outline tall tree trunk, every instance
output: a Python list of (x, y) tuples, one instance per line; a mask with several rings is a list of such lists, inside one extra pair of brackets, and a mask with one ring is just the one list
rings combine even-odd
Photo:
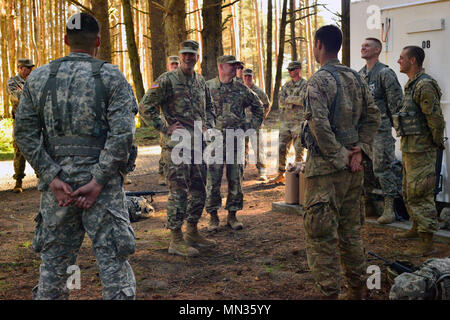
[(257, 40), (258, 60), (258, 69), (259, 83), (260, 87), (264, 88), (265, 87), (264, 82), (264, 77), (263, 73), (264, 73), (263, 67), (262, 48), (262, 41), (260, 25), (259, 18), (259, 12), (258, 7), (257, 0), (254, 0), (255, 13), (257, 34)]
[(135, 39), (134, 26), (132, 16), (130, 0), (122, 0), (122, 4), (126, 34), (127, 45), (129, 58), (133, 81), (135, 89), (136, 98), (140, 101), (144, 94), (144, 89), (143, 85), (142, 76), (140, 69), (139, 57)]
[(97, 58), (104, 60), (108, 62), (112, 62), (111, 50), (110, 29), (109, 20), (108, 1), (102, 0), (90, 0), (91, 4), (91, 7), (95, 17), (98, 21), (100, 25), (100, 35), (101, 41), (99, 50), (97, 54)]
[(163, 11), (157, 7), (156, 7), (154, 3), (162, 5), (164, 4), (164, 0), (148, 0), (150, 11), (149, 20), (150, 24), (151, 36), (152, 67), (153, 73), (153, 80), (166, 71), (166, 65), (167, 57), (165, 43), (165, 37), (164, 32), (160, 31), (165, 29), (161, 27), (164, 23)]
[(278, 55), (279, 47), (278, 49), (279, 39), (279, 15), (278, 11), (279, 9), (279, 5), (278, 0), (274, 0), (275, 18), (274, 20), (275, 24), (275, 28), (274, 32), (275, 38), (274, 37), (275, 49), (275, 60), (278, 61)]
[(290, 0), (290, 11), (289, 15), (290, 21), (290, 33), (291, 39), (290, 43), (291, 47), (291, 59), (292, 61), (296, 61), (298, 60), (297, 49), (296, 40), (295, 23), (296, 23), (295, 19), (296, 15), (294, 11), (296, 10), (295, 1), (296, 0)]
[(200, 46), (199, 50), (200, 60), (198, 64), (199, 69), (199, 73), (202, 73), (201, 64), (202, 64), (203, 56), (203, 44), (201, 32), (202, 25), (201, 16), (201, 10), (199, 10), (199, 2), (198, 0), (194, 0), (195, 20), (195, 26), (196, 32), (195, 30), (196, 38)]
[[(0, 33), (1, 47), (0, 45), (1, 52), (1, 56), (2, 88), (3, 116), (6, 117), (10, 117), (8, 94), (7, 93), (7, 81), (9, 76), (8, 59), (8, 40), (7, 38), (8, 34), (7, 29), (8, 31), (7, 25), (8, 23), (6, 13), (2, 10), (0, 10)], [(1, 3), (3, 5), (5, 4)]]
[[(232, 4), (229, 7), (230, 17), (231, 15), (230, 22), (230, 37), (231, 43), (232, 53), (236, 58), (237, 54), (237, 46), (235, 36), (235, 17), (233, 14)], [(230, 5), (231, 4), (233, 0), (229, 0)]]
[(17, 47), (16, 40), (16, 29), (15, 24), (16, 14), (17, 12), (15, 8), (15, 1), (13, 0), (9, 0), (8, 3), (9, 25), (9, 39), (10, 43), (9, 50), (10, 48), (9, 55), (10, 61), (9, 66), (10, 64), (11, 71), (13, 71), (16, 64), (17, 58), (16, 51)]
[[(37, 10), (36, 5), (36, 1), (38, 0), (32, 0), (33, 4), (32, 13), (32, 24), (30, 24), (32, 43), (34, 48), (35, 58), (35, 64), (37, 65), (41, 65), (41, 58), (37, 44), (36, 38), (38, 37), (38, 33), (36, 13)], [(31, 47), (30, 45), (30, 49), (31, 51)], [(31, 55), (29, 58), (31, 59)]]
[(347, 66), (350, 66), (350, 0), (341, 0), (341, 24), (343, 36), (342, 51), (342, 63)]
[(166, 43), (167, 45), (167, 51), (169, 55), (177, 55), (179, 50), (179, 44), (187, 39), (186, 24), (185, 18), (186, 14), (185, 7), (185, 0), (165, 0), (164, 2), (165, 4), (166, 14), (164, 26)]
[(270, 100), (272, 96), (272, 37), (272, 30), (273, 18), (272, 20), (273, 15), (272, 0), (268, 0), (267, 26), (267, 53), (266, 68), (266, 72), (265, 91), (269, 98)]
[(222, 20), (222, 13), (220, 3), (215, 0), (204, 0), (203, 3), (202, 13), (203, 21), (202, 38), (204, 47), (203, 50), (202, 73), (206, 80), (216, 77), (217, 73), (217, 58), (223, 54), (222, 37), (222, 28), (221, 24)]
[(276, 110), (278, 107), (278, 102), (279, 90), (281, 85), (282, 69), (284, 52), (285, 36), (286, 26), (287, 4), (287, 0), (283, 0), (283, 4), (282, 11), (280, 26), (279, 45), (279, 49), (277, 63), (277, 69), (276, 74), (274, 91), (272, 108)]

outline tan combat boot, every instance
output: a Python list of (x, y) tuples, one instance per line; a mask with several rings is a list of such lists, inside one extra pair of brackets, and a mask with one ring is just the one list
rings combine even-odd
[(365, 292), (364, 287), (353, 287), (349, 286), (344, 294), (340, 294), (339, 296), (339, 300), (363, 300)]
[(274, 184), (280, 183), (284, 184), (285, 182), (285, 177), (283, 172), (279, 172), (277, 176), (269, 181), (271, 183), (276, 183)]
[(393, 197), (385, 196), (384, 207), (384, 211), (382, 216), (377, 219), (378, 224), (389, 224), (395, 222), (395, 218), (394, 207), (394, 201)]
[(16, 182), (15, 187), (14, 185), (13, 192), (15, 193), (19, 193), (23, 192), (22, 183), (22, 179), (17, 179)]
[(434, 233), (429, 233), (419, 232), (419, 234), (421, 241), (417, 243), (414, 244), (411, 248), (406, 250), (403, 254), (410, 257), (419, 257), (428, 256), (436, 252), (438, 252), (437, 251), (434, 246), (433, 237)]
[(239, 230), (243, 229), (243, 224), (237, 220), (235, 211), (229, 211), (227, 218), (227, 225), (228, 225), (234, 230)]
[(213, 240), (209, 240), (200, 235), (197, 228), (197, 224), (187, 223), (187, 227), (186, 232), (184, 239), (187, 245), (192, 246), (196, 246), (202, 248), (214, 247), (217, 243)]
[(171, 240), (168, 251), (171, 254), (190, 257), (196, 256), (200, 253), (199, 252), (198, 250), (186, 244), (183, 238), (183, 235), (181, 229), (174, 229), (176, 230), (171, 230)]
[(210, 213), (210, 219), (209, 224), (207, 228), (208, 231), (210, 232), (217, 231), (217, 230), (219, 226), (219, 219), (217, 211), (214, 211)]
[(159, 175), (158, 184), (162, 186), (165, 186), (166, 185), (166, 181), (164, 175)]
[(417, 230), (417, 225), (415, 221), (413, 221), (413, 225), (411, 229), (405, 232), (398, 233), (394, 234), (393, 239), (398, 240), (406, 240), (417, 239), (419, 236), (419, 234)]

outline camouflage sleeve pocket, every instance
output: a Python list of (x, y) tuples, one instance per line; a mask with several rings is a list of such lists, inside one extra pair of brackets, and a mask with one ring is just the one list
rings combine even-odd
[(40, 211), (35, 218), (34, 220), (37, 224), (34, 237), (33, 239), (32, 246), (33, 250), (37, 253), (41, 252), (41, 251), (43, 247), (45, 238), (43, 229), (42, 224), (42, 216)]

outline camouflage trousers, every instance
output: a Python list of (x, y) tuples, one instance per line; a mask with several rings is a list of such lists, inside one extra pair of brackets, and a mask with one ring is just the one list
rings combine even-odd
[(15, 141), (14, 134), (13, 135), (13, 141), (14, 157), (13, 164), (14, 168), (14, 172), (13, 179), (18, 180), (22, 180), (25, 176), (25, 170), (26, 162), (25, 158), (23, 154), (19, 149)]
[(249, 152), (250, 150), (249, 145), (251, 141), (253, 151), (256, 155), (257, 159), (256, 167), (264, 173), (266, 167), (265, 162), (265, 152), (263, 146), (260, 141), (260, 135), (259, 137), (260, 132), (258, 129), (256, 132), (256, 146), (255, 146), (253, 141), (248, 137), (245, 138), (245, 165), (246, 167), (249, 161)]
[[(220, 192), (224, 168), (226, 171), (226, 176), (228, 184), (227, 202), (226, 200), (225, 210), (232, 211), (238, 211), (243, 209), (243, 195), (242, 186), (244, 166), (245, 165), (237, 163), (237, 156), (238, 152), (234, 150), (234, 164), (214, 164), (208, 165), (207, 189), (206, 210), (209, 213), (216, 211), (222, 206), (222, 197)], [(224, 146), (224, 154), (226, 153)], [(226, 158), (224, 155), (224, 163)]]
[(78, 209), (74, 206), (66, 207), (59, 207), (55, 198), (49, 190), (42, 193), (40, 211), (35, 220), (37, 225), (33, 242), (33, 249), (40, 254), (42, 261), (40, 268), (39, 284), (33, 289), (34, 300), (57, 300), (69, 298), (69, 290), (66, 283), (69, 276), (68, 267), (75, 264), (86, 231), (92, 242), (92, 246), (98, 265), (103, 291), (103, 299), (131, 300), (136, 298), (136, 281), (127, 257), (135, 251), (135, 241), (134, 232), (130, 224), (124, 193), (119, 177), (111, 180), (103, 189), (94, 205), (87, 210)]
[(308, 264), (315, 282), (315, 287), (323, 294), (327, 296), (340, 293), (340, 264), (342, 265), (345, 278), (351, 287), (359, 287), (363, 285), (366, 265), (363, 242), (361, 236), (360, 205), (360, 197), (362, 189), (363, 172), (352, 173), (346, 170), (324, 176), (317, 176), (306, 178), (305, 185), (305, 202), (304, 225), (306, 233), (306, 248)]
[(206, 168), (206, 164), (174, 164), (171, 158), (171, 148), (165, 148), (163, 158), (165, 165), (165, 175), (169, 191), (167, 209), (168, 229), (175, 230), (181, 228), (185, 220), (190, 223), (197, 223), (201, 216), (205, 205), (206, 193), (205, 185), (207, 172)]
[(374, 138), (372, 160), (366, 159), (372, 163), (365, 163), (365, 167), (366, 169), (364, 175), (365, 177), (364, 190), (366, 194), (375, 193), (374, 191), (381, 189), (382, 195), (396, 198), (401, 195), (401, 177), (397, 175), (394, 167), (395, 159), (395, 140), (392, 136), (390, 124), (388, 124), (379, 129)]
[(160, 137), (160, 141), (159, 139), (161, 150), (161, 154), (159, 162), (158, 170), (158, 174), (161, 176), (165, 175), (164, 174), (164, 156), (163, 158), (164, 152), (166, 147), (164, 142), (163, 140), (163, 136), (161, 132)]
[(283, 122), (280, 128), (279, 133), (279, 156), (278, 171), (284, 173), (286, 170), (286, 163), (287, 155), (292, 144), (295, 150), (295, 162), (303, 162), (303, 154), (305, 149), (301, 145), (301, 141), (300, 137), (301, 129), (301, 122), (294, 122)]
[(403, 179), (402, 183), (403, 193), (403, 197), (408, 213), (413, 221), (417, 223), (419, 232), (430, 233), (435, 233), (439, 228), (436, 209), (434, 199), (434, 188), (436, 180), (435, 168), (437, 155), (437, 151), (431, 151), (420, 153), (410, 153), (402, 152), (403, 172)]

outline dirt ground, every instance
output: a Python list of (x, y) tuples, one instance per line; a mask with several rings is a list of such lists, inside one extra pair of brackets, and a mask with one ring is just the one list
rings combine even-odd
[[(244, 192), (244, 209), (238, 213), (238, 219), (244, 223), (244, 230), (234, 231), (226, 226), (226, 210), (219, 211), (221, 225), (217, 233), (207, 234), (208, 219), (205, 211), (199, 223), (199, 229), (210, 238), (217, 241), (218, 245), (215, 249), (201, 249), (201, 257), (189, 258), (170, 255), (167, 251), (170, 240), (169, 230), (165, 228), (167, 194), (160, 194), (154, 197), (155, 213), (148, 219), (132, 223), (136, 238), (136, 252), (129, 259), (135, 274), (137, 285), (137, 299), (191, 300), (196, 299), (228, 300), (269, 299), (294, 300), (309, 300), (319, 298), (313, 289), (313, 282), (306, 259), (305, 240), (302, 217), (297, 215), (280, 213), (271, 211), (272, 202), (284, 200), (284, 185), (263, 184), (257, 180), (257, 171), (254, 165), (250, 165), (245, 169)], [(12, 178), (12, 163), (1, 161), (0, 166), (0, 300), (32, 299), (31, 290), (38, 282), (40, 258), (31, 248), (35, 225), (34, 218), (39, 210), (40, 193), (36, 188), (36, 180), (30, 167), (24, 181), (25, 191), (19, 195), (9, 192), (14, 184)], [(140, 146), (136, 169), (130, 176), (133, 184), (125, 186), (126, 191), (149, 190), (163, 191), (168, 189), (158, 185), (157, 167), (160, 154), (160, 149), (154, 137), (149, 140), (138, 138)], [(76, 263), (81, 269), (81, 290), (72, 290), (70, 299), (102, 299), (101, 285), (95, 258), (92, 252), (90, 239), (86, 236)], [(407, 248), (407, 243), (392, 240), (394, 230), (366, 224), (362, 233), (366, 251), (372, 251), (391, 260), (402, 259), (401, 252)], [(390, 286), (385, 277), (383, 263), (368, 256), (368, 265), (379, 265), (382, 272), (381, 290), (371, 290), (367, 298), (373, 300), (388, 299)], [(438, 250), (436, 257), (449, 256), (450, 245), (435, 243)], [(266, 128), (277, 128), (277, 112), (271, 112), (266, 122)], [(269, 174), (276, 174), (276, 159), (267, 158)], [(409, 260), (418, 266), (427, 258)], [(226, 197), (226, 182), (225, 177), (222, 183), (222, 194)], [(268, 155), (276, 149), (276, 144), (266, 148)], [(294, 156), (292, 148), (287, 160), (293, 160)], [(143, 137), (148, 136), (147, 132), (143, 131)]]
[[(271, 202), (283, 200), (284, 187), (280, 185), (264, 185), (257, 181), (257, 171), (253, 165), (246, 169), (244, 185), (245, 195), (244, 209), (237, 214), (246, 227), (240, 231), (233, 231), (224, 224), (226, 212), (220, 210), (221, 226), (218, 232), (207, 236), (219, 242), (216, 249), (201, 250), (201, 257), (191, 258), (169, 255), (167, 251), (169, 243), (169, 231), (165, 228), (167, 195), (156, 195), (154, 205), (156, 212), (148, 219), (133, 223), (137, 241), (136, 253), (129, 258), (137, 280), (137, 299), (241, 299), (314, 299), (318, 297), (313, 290), (313, 283), (306, 259), (303, 223), (300, 216), (271, 212)], [(0, 212), (0, 299), (31, 299), (31, 290), (38, 282), (40, 258), (31, 248), (35, 224), (33, 220), (39, 209), (39, 192), (33, 187), (20, 194), (14, 194), (6, 190), (0, 192), (1, 205)], [(87, 236), (81, 249), (77, 262), (81, 270), (81, 290), (72, 290), (70, 299), (101, 299), (101, 285), (90, 241)], [(366, 251), (373, 251), (390, 259), (397, 259), (408, 244), (392, 240), (393, 230), (364, 225), (363, 234)], [(144, 170), (141, 162), (137, 171), (131, 178), (133, 183), (125, 188), (131, 190), (165, 190), (157, 184), (156, 169)], [(368, 299), (388, 299), (389, 286), (383, 274), (381, 290), (374, 290), (369, 293)], [(438, 250), (437, 257), (448, 255), (450, 245), (436, 244)], [(207, 218), (204, 214), (199, 223), (200, 230), (206, 234)], [(153, 169), (158, 157), (156, 152), (148, 157)], [(369, 264), (376, 264), (385, 269), (381, 262), (369, 259)], [(411, 260), (416, 264), (424, 262), (423, 258)]]

